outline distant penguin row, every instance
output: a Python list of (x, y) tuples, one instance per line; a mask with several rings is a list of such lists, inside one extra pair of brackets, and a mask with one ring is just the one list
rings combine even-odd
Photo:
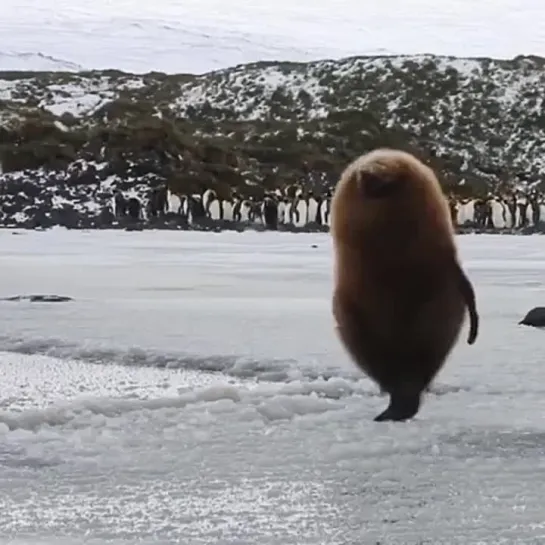
[(207, 189), (202, 194), (175, 194), (170, 192), (166, 186), (150, 189), (147, 195), (125, 194), (119, 190), (114, 191), (112, 202), (112, 214), (118, 218), (130, 218), (134, 220), (152, 219), (171, 214), (177, 215), (188, 225), (198, 224), (207, 220), (216, 220), (240, 223), (259, 224), (270, 230), (277, 230), (280, 225), (292, 225), (298, 227), (313, 225), (317, 227), (329, 225), (330, 192), (326, 192), (324, 197), (308, 192), (303, 198), (301, 189), (296, 189), (291, 197), (284, 195), (281, 190), (265, 193), (262, 198), (244, 198), (234, 191), (229, 198), (220, 198), (214, 189)]
[(481, 229), (523, 229), (531, 226), (536, 227), (545, 220), (545, 203), (542, 195), (538, 192), (534, 190), (528, 192), (516, 191), (506, 194), (501, 193), (497, 195), (490, 194), (483, 198), (472, 199), (466, 198), (458, 198), (452, 195), (448, 197), (451, 212), (455, 225), (460, 226), (470, 223)]
[(308, 191), (304, 196), (301, 188), (296, 188), (289, 197), (282, 190), (268, 191), (261, 198), (249, 197), (245, 198), (234, 190), (228, 198), (221, 198), (214, 189), (208, 189), (201, 195), (169, 194), (169, 202), (171, 211), (181, 215), (190, 224), (200, 222), (203, 218), (248, 223), (259, 223), (271, 230), (276, 230), (280, 224), (302, 227), (312, 224), (318, 226), (328, 226), (330, 213), (330, 191), (326, 191), (323, 196)]
[[(142, 195), (132, 192), (125, 194), (118, 190), (113, 194), (112, 211), (117, 218), (127, 217), (134, 220), (153, 219), (169, 214), (177, 215), (188, 225), (198, 224), (208, 220), (262, 225), (267, 229), (276, 231), (282, 224), (297, 227), (330, 227), (332, 190), (327, 187), (314, 191), (306, 190), (296, 183), (283, 188), (265, 192), (259, 197), (245, 197), (231, 189), (222, 195), (213, 188), (205, 189), (203, 193), (185, 194), (173, 193), (164, 185), (150, 189)], [(454, 226), (473, 226), (480, 229), (521, 229), (540, 226), (545, 218), (545, 205), (536, 193), (499, 195), (476, 199), (460, 198), (451, 193), (447, 196), (450, 212)]]

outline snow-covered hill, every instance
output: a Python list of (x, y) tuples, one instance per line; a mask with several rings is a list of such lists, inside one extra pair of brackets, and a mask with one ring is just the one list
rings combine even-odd
[[(109, 183), (104, 197), (109, 203), (115, 190), (145, 192), (165, 184), (176, 194), (189, 196), (213, 189), (221, 200), (253, 199), (262, 204), (265, 195), (275, 191), (283, 199), (312, 192), (324, 199), (348, 161), (366, 150), (383, 144), (413, 150), (439, 171), (447, 189), (466, 196), (517, 188), (522, 191), (541, 189), (545, 167), (545, 121), (542, 90), (545, 86), (544, 60), (536, 57), (519, 57), (510, 61), (420, 55), (414, 56), (364, 57), (306, 63), (255, 63), (209, 73), (201, 76), (153, 74), (141, 75), (118, 72), (58, 73), (0, 73), (0, 100), (3, 106), (0, 116), (0, 157), (6, 194), (20, 195), (22, 191), (43, 195), (43, 187), (63, 187), (61, 198), (66, 200), (65, 187), (80, 186), (95, 195), (103, 194), (102, 184)], [(4, 198), (4, 217), (22, 211)], [(88, 205), (86, 213), (98, 214), (100, 207)]]

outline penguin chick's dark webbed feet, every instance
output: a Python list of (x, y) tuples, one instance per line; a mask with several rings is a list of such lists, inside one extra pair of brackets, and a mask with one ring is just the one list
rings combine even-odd
[(417, 413), (419, 411), (421, 400), (420, 394), (412, 395), (390, 394), (390, 403), (386, 410), (374, 418), (374, 422), (393, 421), (405, 421), (414, 417)]

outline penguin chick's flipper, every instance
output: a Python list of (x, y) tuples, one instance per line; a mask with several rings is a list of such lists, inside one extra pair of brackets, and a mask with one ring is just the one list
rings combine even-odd
[(470, 325), (467, 343), (469, 344), (473, 344), (478, 336), (479, 328), (479, 315), (476, 306), (476, 299), (474, 290), (471, 282), (463, 270), (458, 262), (456, 262), (455, 266), (458, 283), (461, 294), (466, 303), (470, 319)]
[(390, 403), (386, 410), (374, 418), (374, 422), (393, 421), (405, 421), (414, 417), (419, 411), (421, 400), (420, 394), (390, 394)]

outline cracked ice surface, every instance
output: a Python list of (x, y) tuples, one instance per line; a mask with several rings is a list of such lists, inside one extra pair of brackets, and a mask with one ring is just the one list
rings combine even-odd
[(0, 543), (73, 543), (302, 544), (535, 544), (545, 541), (542, 485), (545, 474), (543, 332), (516, 325), (530, 307), (544, 303), (545, 241), (544, 237), (460, 236), (461, 256), (477, 291), (483, 329), (476, 345), (468, 347), (462, 339), (415, 420), (406, 424), (376, 424), (371, 419), (387, 402), (349, 362), (334, 336), (330, 314), (331, 248), (329, 236), (258, 233), (106, 232), (89, 233), (58, 230), (14, 234), (0, 230), (2, 296), (30, 293), (53, 293), (75, 297), (68, 303), (0, 302)]

